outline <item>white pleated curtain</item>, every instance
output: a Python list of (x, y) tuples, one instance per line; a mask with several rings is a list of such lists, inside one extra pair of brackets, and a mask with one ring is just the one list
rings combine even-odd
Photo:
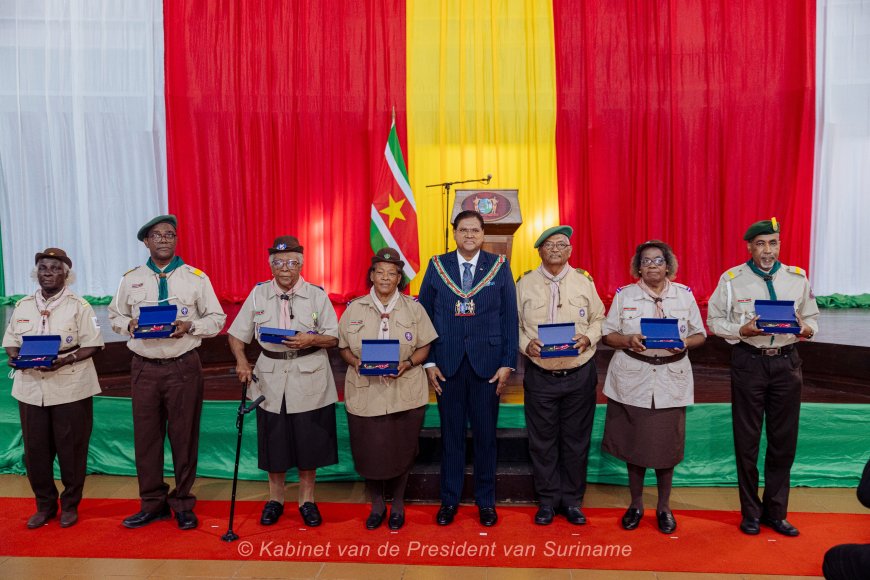
[(134, 237), (139, 225), (167, 209), (162, 2), (158, 0), (114, 1), (105, 0), (0, 0), (0, 220), (7, 295), (33, 292), (35, 285), (30, 277), (35, 253), (49, 246), (61, 247), (71, 255), (78, 280), (73, 288), (77, 293), (100, 296), (113, 294), (122, 274), (148, 257), (144, 247)]
[(817, 15), (817, 93), (813, 239), (810, 273), (816, 295), (870, 293), (870, 268), (866, 262), (870, 252), (870, 0), (819, 0)]

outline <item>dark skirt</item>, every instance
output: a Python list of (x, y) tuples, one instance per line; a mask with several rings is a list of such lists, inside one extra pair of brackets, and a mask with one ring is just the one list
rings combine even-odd
[(628, 463), (644, 467), (657, 469), (672, 468), (683, 460), (685, 445), (685, 407), (658, 409), (649, 409), (626, 405), (608, 398), (602, 449), (608, 453)]
[(259, 469), (272, 473), (283, 473), (294, 467), (300, 470), (311, 470), (321, 467), (337, 464), (338, 458), (335, 407), (334, 403), (315, 410), (298, 413), (286, 413), (286, 406), (283, 402), (280, 413), (271, 413), (257, 407), (258, 461)]
[(381, 480), (388, 480), (402, 475), (411, 469), (418, 452), (418, 443), (425, 413), (426, 405), (412, 410), (371, 417), (363, 417), (347, 413), (352, 454), (357, 472), (366, 479)]

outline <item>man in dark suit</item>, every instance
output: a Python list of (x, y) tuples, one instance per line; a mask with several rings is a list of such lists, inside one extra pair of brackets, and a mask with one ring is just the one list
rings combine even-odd
[(518, 318), (515, 287), (506, 257), (481, 251), (484, 236), (482, 215), (473, 211), (463, 211), (456, 216), (452, 227), (458, 250), (432, 258), (420, 289), (419, 299), (434, 324), (439, 336), (435, 342), (425, 365), (429, 382), (437, 394), (442, 434), (441, 505), (436, 520), (439, 525), (449, 525), (456, 515), (464, 481), (466, 425), (470, 423), (473, 435), (475, 496), (481, 524), (492, 527), (498, 519), (495, 509), (496, 430), (500, 395), (516, 365), (518, 353)]

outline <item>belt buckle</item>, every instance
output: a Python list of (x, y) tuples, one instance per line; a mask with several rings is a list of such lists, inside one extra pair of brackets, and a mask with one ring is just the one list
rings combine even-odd
[(551, 371), (554, 376), (559, 377), (564, 377), (568, 375), (568, 370), (564, 369), (560, 369), (562, 370)]
[(762, 355), (767, 356), (776, 356), (780, 354), (780, 348), (762, 348), (761, 351)]
[(291, 351), (287, 351), (285, 354), (285, 359), (294, 359), (298, 357), (298, 351), (293, 350)]

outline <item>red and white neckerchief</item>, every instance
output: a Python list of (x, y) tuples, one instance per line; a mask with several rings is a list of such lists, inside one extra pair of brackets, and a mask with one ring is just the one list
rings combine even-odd
[(62, 300), (69, 292), (66, 286), (62, 291), (47, 299), (43, 297), (41, 289), (37, 290), (34, 296), (36, 301), (36, 305), (41, 317), (41, 320), (38, 334), (42, 335), (49, 334), (50, 329), (49, 318), (53, 310), (59, 306)]
[(373, 304), (380, 314), (381, 318), (381, 323), (379, 326), (379, 339), (389, 339), (389, 318), (399, 299), (400, 293), (396, 289), (386, 305), (382, 304), (373, 287), (370, 290), (370, 294)]

